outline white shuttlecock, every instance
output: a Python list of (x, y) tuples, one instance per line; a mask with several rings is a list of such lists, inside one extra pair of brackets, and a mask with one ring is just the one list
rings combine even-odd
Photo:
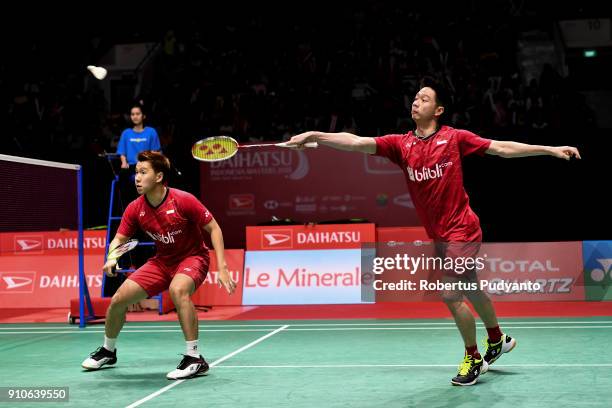
[(107, 70), (104, 68), (91, 65), (90, 64), (87, 68), (93, 75), (93, 76), (99, 80), (101, 80), (105, 78), (107, 74)]

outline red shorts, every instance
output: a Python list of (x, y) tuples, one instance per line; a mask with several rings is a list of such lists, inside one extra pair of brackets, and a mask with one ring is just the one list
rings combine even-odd
[[(449, 242), (435, 242), (435, 250), (436, 256), (445, 259), (468, 258), (475, 259), (478, 255), (480, 250), (482, 238), (482, 233), (480, 229), (474, 232), (474, 233), (449, 240)], [(457, 271), (453, 270), (445, 270), (443, 275), (450, 276), (467, 277), (471, 279), (475, 278), (475, 272), (474, 268), (467, 269), (463, 268)]]
[(209, 267), (209, 254), (185, 257), (181, 262), (175, 264), (169, 265), (157, 258), (152, 258), (127, 278), (135, 282), (145, 290), (149, 296), (154, 296), (169, 288), (171, 282), (175, 275), (180, 273), (188, 276), (192, 278), (195, 284), (195, 290), (203, 283), (207, 275)]

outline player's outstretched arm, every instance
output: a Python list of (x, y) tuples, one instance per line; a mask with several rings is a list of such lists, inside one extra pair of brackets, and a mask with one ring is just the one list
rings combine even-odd
[(214, 218), (202, 228), (210, 234), (212, 244), (215, 251), (219, 272), (218, 282), (231, 294), (233, 293), (236, 287), (236, 283), (230, 276), (225, 259), (223, 234), (220, 227)]
[(373, 137), (361, 137), (347, 132), (335, 133), (329, 133), (314, 131), (310, 131), (292, 137), (288, 143), (289, 146), (294, 146), (298, 148), (309, 142), (314, 142), (340, 150), (349, 151), (354, 151), (372, 154), (376, 153), (376, 143)]
[(574, 158), (581, 159), (578, 149), (570, 146), (548, 146), (532, 145), (509, 141), (495, 141), (494, 139), (486, 152), (487, 154), (494, 155), (506, 158), (512, 158), (547, 155), (567, 160)]

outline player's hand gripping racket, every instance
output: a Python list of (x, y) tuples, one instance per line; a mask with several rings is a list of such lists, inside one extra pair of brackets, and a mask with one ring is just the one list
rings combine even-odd
[[(229, 159), (235, 155), (239, 149), (248, 148), (267, 147), (272, 146), (288, 148), (296, 148), (293, 146), (289, 146), (287, 142), (279, 143), (252, 144), (246, 145), (239, 145), (235, 139), (227, 136), (216, 136), (200, 140), (193, 145), (191, 151), (193, 157), (198, 160), (208, 162), (215, 162)], [(318, 148), (318, 142), (310, 142), (304, 144), (303, 147), (310, 148)]]
[(106, 260), (106, 264), (104, 266), (104, 270), (107, 276), (116, 276), (115, 270), (120, 268), (116, 268), (118, 259), (123, 255), (128, 252), (135, 248), (138, 244), (138, 239), (132, 239), (110, 250)]

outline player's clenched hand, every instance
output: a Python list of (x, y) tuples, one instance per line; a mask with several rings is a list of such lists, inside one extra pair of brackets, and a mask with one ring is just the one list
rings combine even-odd
[(559, 147), (553, 147), (551, 151), (551, 155), (558, 158), (569, 160), (572, 158), (581, 159), (578, 149), (574, 147), (568, 146), (561, 146)]
[(220, 286), (222, 286), (227, 290), (229, 294), (232, 294), (235, 290), (237, 284), (232, 278), (228, 271), (227, 266), (226, 264), (220, 268), (218, 280)]
[(301, 134), (293, 136), (287, 143), (287, 146), (290, 147), (298, 148), (299, 149), (304, 148), (304, 144), (310, 141), (309, 139), (312, 134), (312, 132), (306, 132)]
[(107, 261), (103, 267), (103, 270), (107, 277), (114, 277), (117, 275), (115, 271), (115, 268), (117, 264), (117, 260), (107, 260)]

